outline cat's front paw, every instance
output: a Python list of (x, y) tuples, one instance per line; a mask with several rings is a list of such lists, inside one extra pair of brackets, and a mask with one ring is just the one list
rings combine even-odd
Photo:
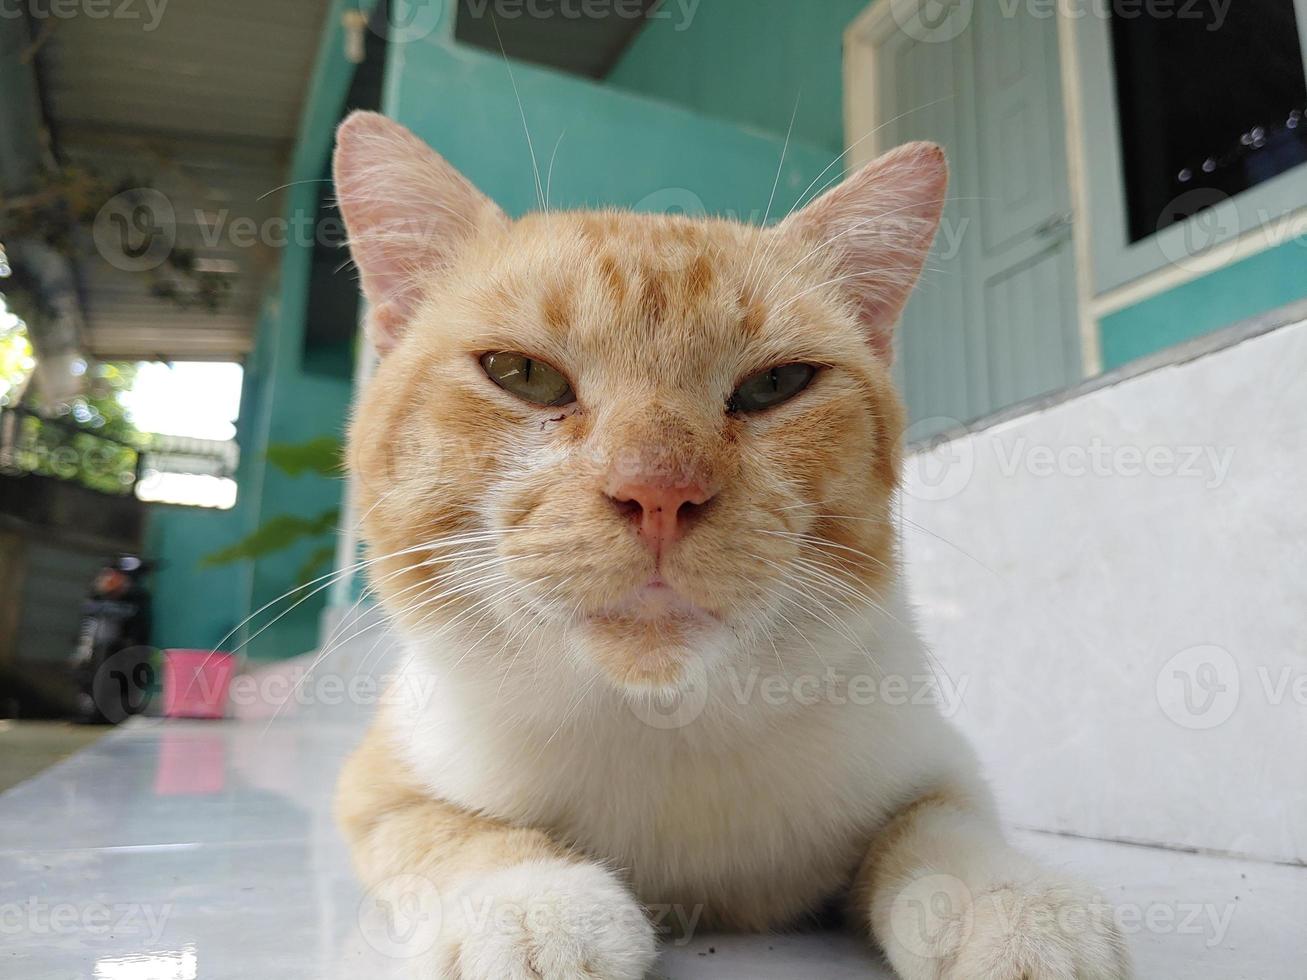
[(1110, 905), (1092, 890), (1077, 883), (1045, 879), (1012, 884), (973, 894), (955, 878), (940, 875), (925, 878), (905, 889), (896, 901), (895, 936), (905, 941), (897, 953), (906, 954), (904, 975), (942, 980), (1131, 980), (1133, 974), (1126, 949)]
[(641, 980), (654, 961), (656, 949), (653, 927), (633, 896), (611, 873), (597, 865), (556, 861), (521, 863), (468, 882), (446, 905), (437, 969), (441, 980)]

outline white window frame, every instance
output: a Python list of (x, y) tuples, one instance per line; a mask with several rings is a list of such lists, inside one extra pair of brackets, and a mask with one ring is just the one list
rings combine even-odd
[[(1063, 23), (1073, 40), (1063, 47), (1065, 91), (1078, 93), (1081, 124), (1076, 127), (1071, 150), (1084, 184), (1083, 227), (1087, 227), (1091, 262), (1091, 313), (1096, 319), (1288, 241), (1307, 237), (1307, 165), (1300, 165), (1231, 198), (1217, 206), (1133, 243), (1129, 242), (1122, 154), (1109, 21), (1087, 0), (1064, 0), (1061, 9)], [(1307, 0), (1294, 0), (1304, 62), (1307, 66)]]
[[(1237, 195), (1220, 206), (1177, 223), (1135, 243), (1129, 242), (1114, 68), (1111, 55), (1109, 23), (1096, 0), (1057, 0), (1062, 87), (1066, 122), (1067, 167), (1074, 218), (1073, 228), (1083, 369), (1087, 377), (1101, 372), (1101, 318), (1289, 241), (1307, 242), (1307, 165), (1300, 166)], [(923, 0), (874, 0), (845, 30), (844, 93), (848, 167), (856, 167), (884, 150), (878, 134), (858, 141), (880, 123), (874, 46)], [(1307, 65), (1307, 0), (1294, 0), (1301, 45)], [(962, 4), (993, 0), (961, 0)]]

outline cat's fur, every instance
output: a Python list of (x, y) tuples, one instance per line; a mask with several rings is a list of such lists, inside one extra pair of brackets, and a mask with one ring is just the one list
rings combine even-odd
[[(873, 936), (906, 980), (1121, 980), (1130, 974), (1121, 942), (1093, 891), (1037, 867), (1005, 844), (971, 750), (930, 704), (852, 696), (854, 685), (928, 676), (930, 669), (901, 591), (892, 515), (903, 414), (889, 375), (892, 329), (935, 235), (947, 174), (939, 148), (917, 143), (889, 153), (770, 230), (723, 221), (622, 213), (537, 213), (513, 222), (411, 134), (380, 116), (356, 113), (340, 127), (336, 182), (383, 361), (360, 398), (349, 445), (374, 588), (406, 641), (405, 670), (436, 683), (400, 686), (435, 693), (388, 707), (343, 773), (337, 808), (363, 880), (380, 895), (418, 888), (439, 924), (413, 950), (419, 975), (466, 980), (641, 978), (655, 957), (655, 922), (761, 931), (800, 924), (834, 901)], [(576, 404), (540, 409), (494, 386), (477, 360), (486, 351), (519, 351), (553, 365), (573, 382)], [(682, 534), (654, 555), (619, 502), (627, 483), (701, 489)], [(748, 375), (787, 361), (823, 365), (810, 387), (786, 403), (750, 416), (726, 411), (730, 392)]]

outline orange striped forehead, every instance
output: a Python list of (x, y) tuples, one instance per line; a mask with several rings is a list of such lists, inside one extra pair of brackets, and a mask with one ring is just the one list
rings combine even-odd
[(748, 373), (789, 361), (837, 363), (861, 372), (876, 370), (860, 330), (829, 290), (819, 289), (826, 269), (804, 244), (756, 228), (724, 221), (613, 212), (531, 215), (514, 224), (505, 241), (470, 256), (462, 282), (458, 316), (448, 324), (449, 340), (471, 349), (512, 349), (549, 361), (580, 384), (593, 375), (705, 390), (731, 386)]

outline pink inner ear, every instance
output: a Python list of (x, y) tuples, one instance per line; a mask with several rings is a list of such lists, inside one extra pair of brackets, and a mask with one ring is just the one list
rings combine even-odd
[(453, 262), (468, 241), (493, 222), (507, 220), (496, 206), (442, 158), (402, 126), (376, 113), (354, 112), (342, 123), (337, 134), (334, 169), (337, 198), (350, 238), (350, 247), (370, 309), (368, 323), (375, 348), (383, 352), (392, 348), (411, 319), (432, 276)]
[(832, 250), (838, 275), (832, 285), (842, 289), (853, 303), (874, 352), (887, 359), (892, 358), (893, 329), (920, 274), (938, 226), (947, 188), (947, 166), (942, 149), (931, 143), (909, 143), (879, 157), (785, 221), (780, 228), (801, 234), (816, 246)]

